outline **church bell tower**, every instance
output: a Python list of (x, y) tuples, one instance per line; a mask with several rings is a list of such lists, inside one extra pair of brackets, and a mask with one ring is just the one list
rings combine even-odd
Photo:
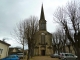
[(33, 39), (35, 42), (34, 48), (34, 52), (33, 52), (36, 57), (36, 55), (39, 56), (45, 56), (49, 55), (49, 56), (53, 53), (52, 42), (52, 34), (47, 31), (46, 22), (44, 14), (43, 5), (44, 4), (42, 4), (40, 16), (39, 25), (39, 31), (35, 33)]
[(39, 31), (46, 31), (46, 22), (44, 14), (43, 5), (44, 4), (42, 4), (40, 17), (39, 24)]

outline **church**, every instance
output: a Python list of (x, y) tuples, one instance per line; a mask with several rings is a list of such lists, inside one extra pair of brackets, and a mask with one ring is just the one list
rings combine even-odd
[(45, 19), (43, 6), (42, 4), (40, 17), (39, 24), (39, 31), (34, 34), (34, 40), (36, 43), (35, 42), (34, 53), (34, 57), (35, 55), (42, 56), (51, 55), (53, 53), (52, 42), (52, 34), (47, 31), (46, 24), (47, 21)]

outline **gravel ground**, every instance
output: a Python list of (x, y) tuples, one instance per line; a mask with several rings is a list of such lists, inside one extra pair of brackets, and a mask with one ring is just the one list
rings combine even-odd
[(31, 60), (61, 60), (57, 58), (52, 58), (49, 56), (36, 56), (30, 59)]

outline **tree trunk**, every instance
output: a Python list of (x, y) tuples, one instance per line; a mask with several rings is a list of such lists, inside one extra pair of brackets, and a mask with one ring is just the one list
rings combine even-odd
[(68, 45), (69, 53), (71, 53), (70, 49), (70, 45)]
[(28, 46), (28, 55), (27, 60), (30, 60), (31, 53), (31, 49), (30, 42), (27, 43), (29, 43)]
[(58, 46), (58, 55), (60, 53), (59, 48), (59, 43)]
[(24, 60), (24, 38), (23, 40), (23, 60)]
[(31, 59), (30, 58), (30, 50), (28, 50), (28, 55), (27, 60)]

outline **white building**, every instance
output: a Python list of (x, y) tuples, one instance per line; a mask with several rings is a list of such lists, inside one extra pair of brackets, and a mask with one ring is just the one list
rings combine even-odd
[(8, 56), (9, 46), (11, 45), (5, 42), (0, 40), (0, 59), (3, 58), (7, 57)]

